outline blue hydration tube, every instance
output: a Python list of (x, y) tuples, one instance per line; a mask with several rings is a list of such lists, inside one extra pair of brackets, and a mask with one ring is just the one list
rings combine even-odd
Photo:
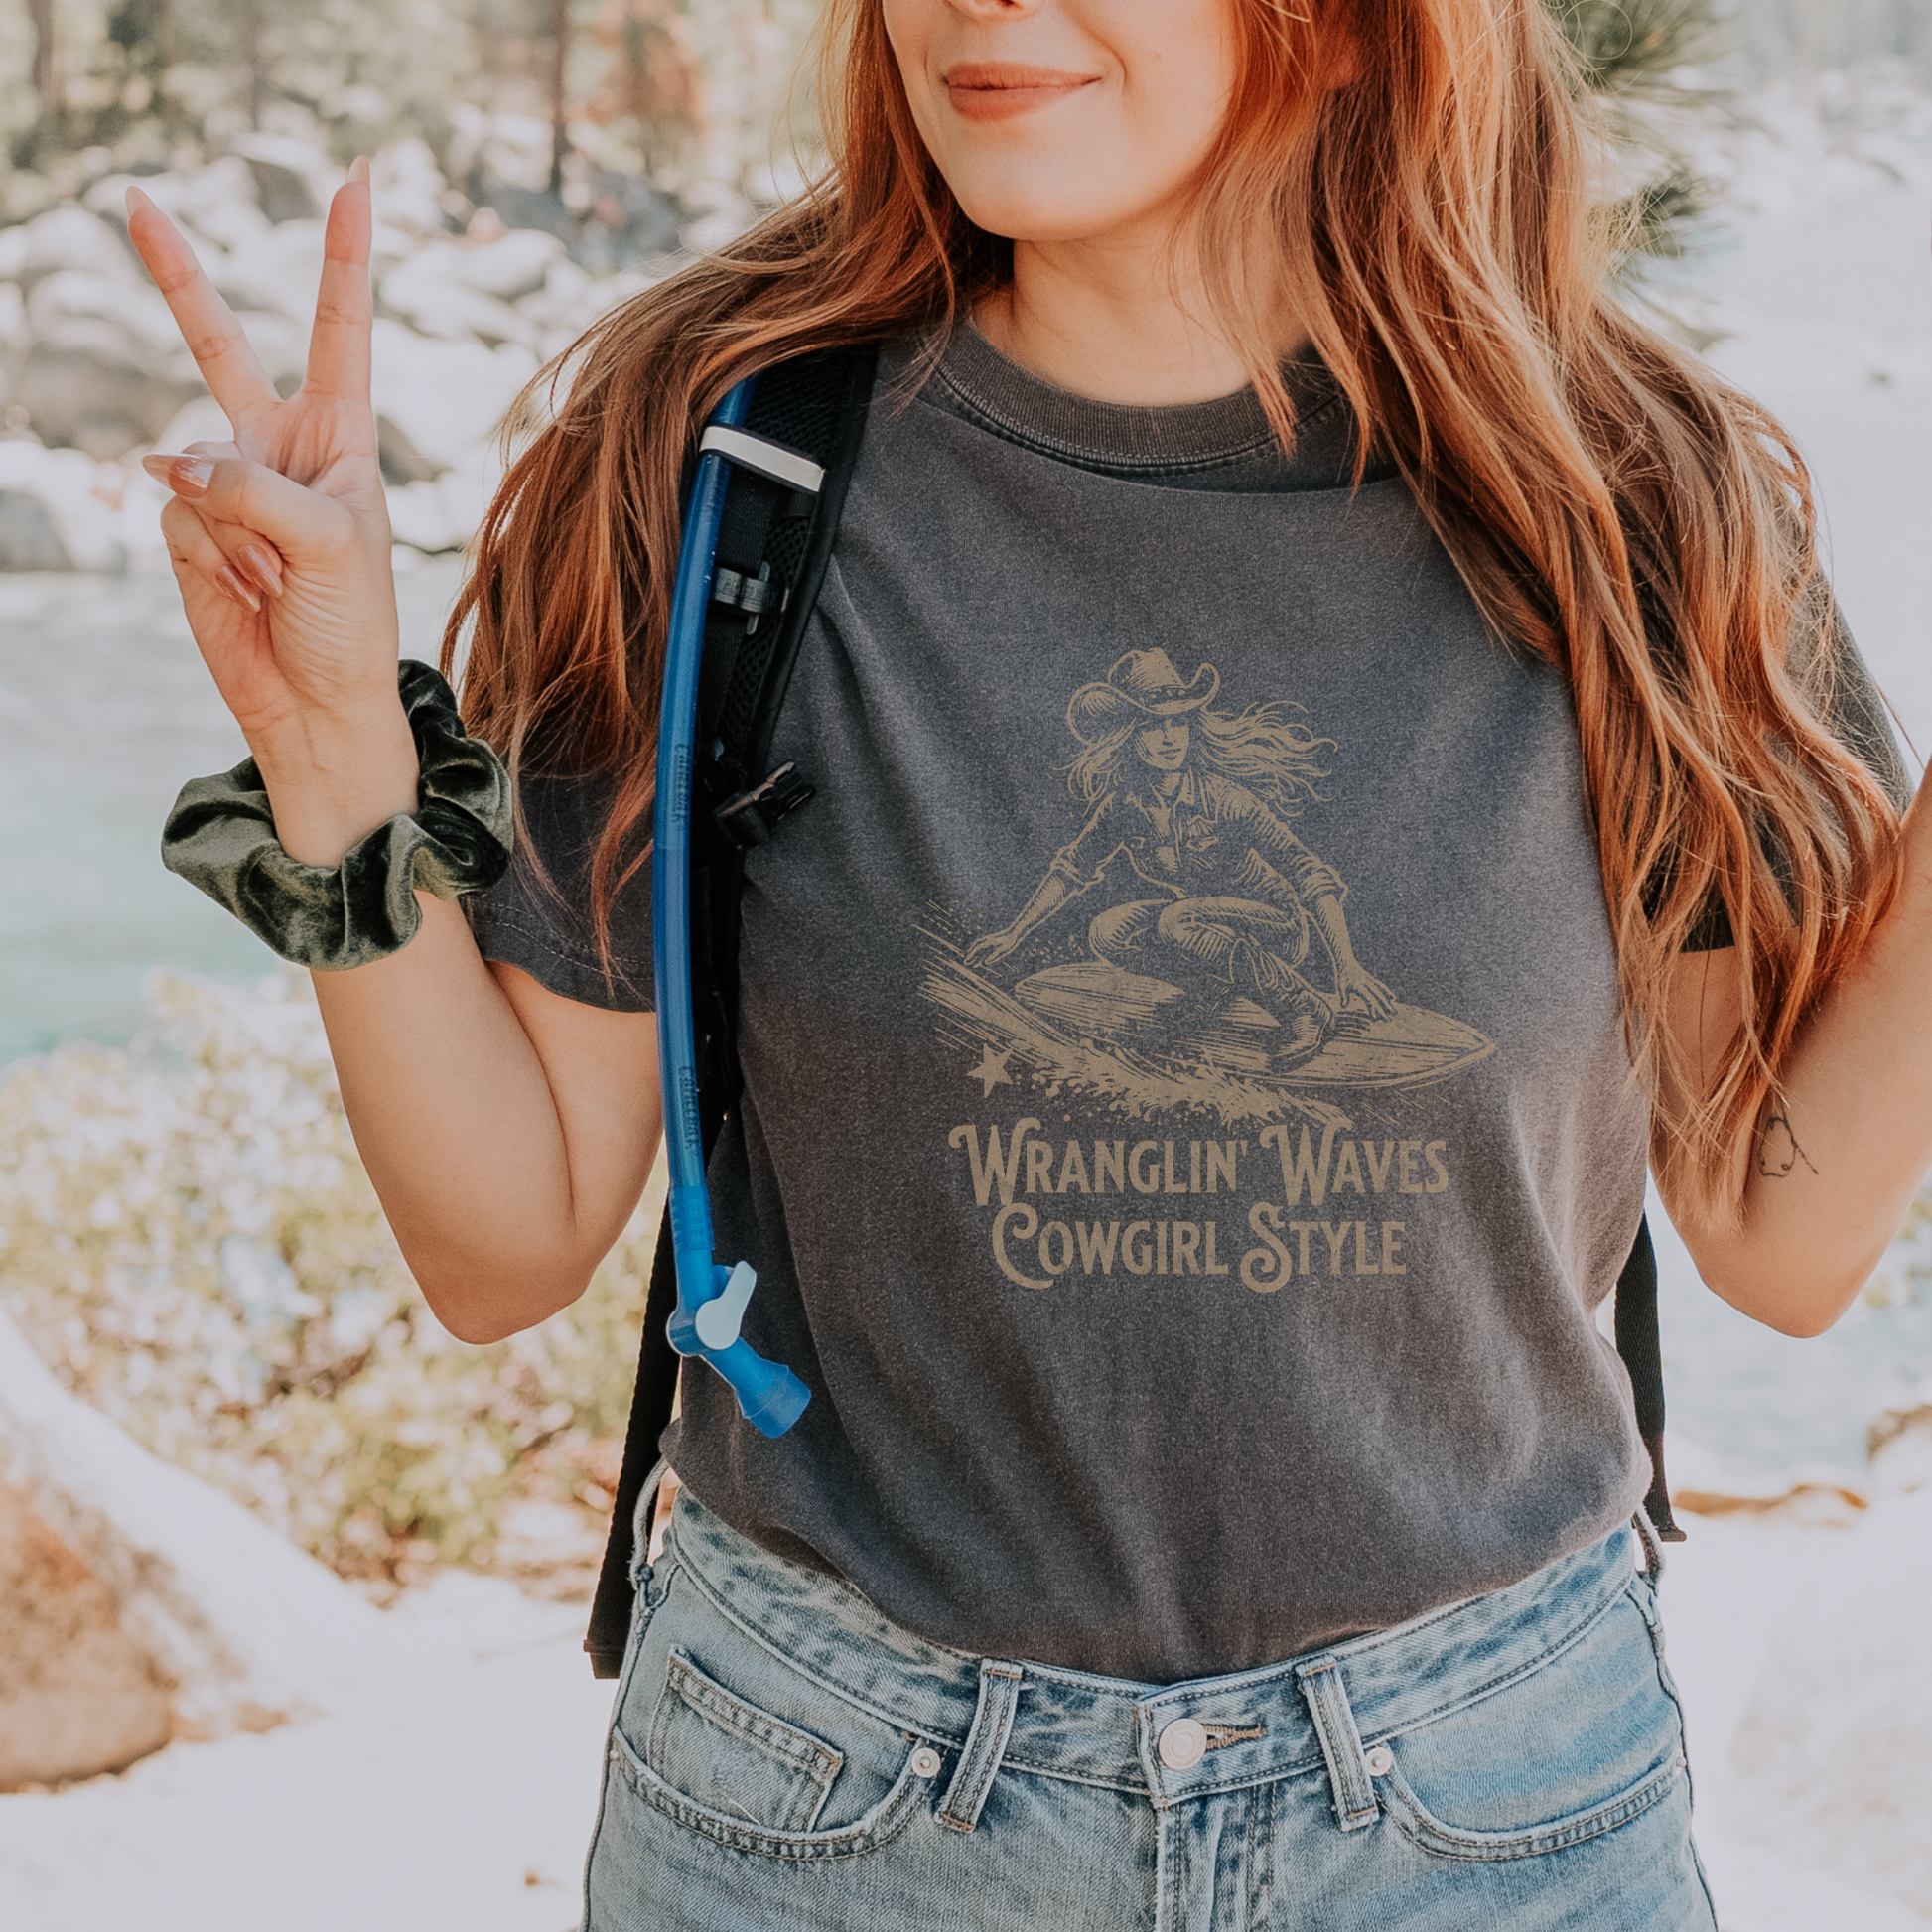
[[(685, 522), (669, 622), (657, 764), (652, 865), (655, 985), (677, 1297), (668, 1335), (679, 1355), (704, 1357), (731, 1386), (745, 1418), (769, 1439), (780, 1437), (792, 1427), (809, 1402), (808, 1388), (787, 1367), (763, 1359), (740, 1335), (741, 1321), (758, 1278), (749, 1263), (718, 1265), (700, 1122), (693, 993), (690, 879), (697, 696), (706, 621), (732, 459), (717, 450), (701, 453)], [(710, 420), (717, 427), (739, 429), (749, 414), (757, 378), (749, 378), (730, 391)]]

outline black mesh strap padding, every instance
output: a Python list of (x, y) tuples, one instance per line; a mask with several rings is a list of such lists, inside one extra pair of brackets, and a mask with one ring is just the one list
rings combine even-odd
[(658, 1454), (658, 1440), (673, 1414), (680, 1360), (669, 1341), (668, 1324), (677, 1293), (668, 1215), (660, 1225), (642, 1326), (640, 1356), (627, 1426), (619, 1486), (584, 1644), (598, 1679), (615, 1679), (620, 1675), (635, 1598), (630, 1577), (631, 1546), (630, 1527), (640, 1490)]
[(1619, 1277), (1615, 1295), (1614, 1317), (1616, 1347), (1631, 1380), (1637, 1423), (1651, 1461), (1652, 1483), (1643, 1506), (1662, 1541), (1683, 1542), (1686, 1534), (1676, 1525), (1672, 1512), (1664, 1455), (1665, 1403), (1658, 1305), (1658, 1268), (1646, 1217), (1640, 1224), (1633, 1249)]
[[(735, 468), (724, 506), (717, 562), (751, 578), (764, 565), (789, 594), (783, 613), (750, 625), (746, 611), (714, 603), (707, 622), (699, 691), (698, 781), (714, 805), (760, 777), (778, 711), (831, 554), (846, 490), (858, 460), (877, 364), (876, 345), (799, 358), (761, 374), (746, 428), (809, 456), (827, 472), (817, 498)], [(638, 1368), (612, 1520), (584, 1646), (598, 1679), (620, 1676), (634, 1604), (631, 1526), (638, 1499), (672, 1416), (680, 1364), (666, 1330), (677, 1293), (668, 1218), (660, 1229), (646, 1305)], [(699, 1043), (701, 1131), (707, 1162), (736, 1091), (737, 933), (743, 851), (714, 826), (708, 811), (695, 815), (692, 877), (693, 978)]]

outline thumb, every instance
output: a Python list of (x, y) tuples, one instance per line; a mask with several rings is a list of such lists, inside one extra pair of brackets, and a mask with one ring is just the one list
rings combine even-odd
[(354, 542), (354, 515), (344, 502), (298, 483), (269, 467), (236, 457), (157, 452), (143, 459), (143, 469), (207, 521), (241, 527), (265, 537), (292, 563), (324, 563), (344, 553)]

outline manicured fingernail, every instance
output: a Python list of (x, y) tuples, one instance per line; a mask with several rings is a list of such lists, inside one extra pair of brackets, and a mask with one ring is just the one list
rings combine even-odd
[(157, 452), (143, 458), (143, 467), (149, 475), (183, 497), (200, 497), (206, 493), (210, 484), (214, 466), (211, 460), (194, 456)]
[(144, 208), (156, 207), (151, 198), (138, 187), (130, 185), (126, 192), (126, 204), (130, 214)]
[(283, 589), (283, 577), (278, 558), (263, 546), (245, 543), (238, 552), (238, 560), (250, 580), (271, 597), (280, 597)]
[(352, 162), (348, 172), (348, 178), (351, 183), (366, 185), (370, 177), (370, 163), (366, 156), (359, 156)]
[(239, 575), (231, 566), (225, 564), (216, 572), (215, 581), (220, 589), (252, 613), (260, 613), (261, 601), (258, 595)]

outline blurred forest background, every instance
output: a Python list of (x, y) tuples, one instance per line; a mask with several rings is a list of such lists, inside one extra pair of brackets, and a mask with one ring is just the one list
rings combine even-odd
[[(424, 141), (451, 178), (443, 212), (459, 222), (492, 205), (515, 225), (628, 227), (637, 209), (598, 207), (609, 177), (645, 179), (698, 205), (770, 159), (770, 131), (798, 46), (817, 13), (810, 0), (8, 0), (0, 9), (0, 134), (8, 169), (0, 195), (0, 219), (21, 220), (112, 170), (155, 174), (256, 134), (314, 144), (339, 162), (404, 138)], [(641, 236), (648, 252), (665, 253), (660, 230)]]

